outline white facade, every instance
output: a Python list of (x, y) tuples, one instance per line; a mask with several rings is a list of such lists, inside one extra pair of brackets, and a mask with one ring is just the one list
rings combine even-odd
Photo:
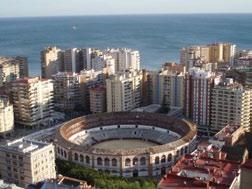
[(237, 83), (232, 83), (224, 82), (214, 87), (212, 92), (211, 107), (211, 129), (217, 131), (222, 129), (228, 124), (239, 125), (247, 129), (250, 127), (250, 110), (252, 94), (252, 90), (246, 89), (241, 85)]
[(13, 106), (10, 104), (7, 96), (0, 96), (0, 135), (4, 135), (10, 132), (14, 129), (14, 119)]
[(80, 79), (79, 74), (74, 73), (62, 72), (58, 72), (57, 74), (53, 75), (54, 85), (54, 95), (55, 107), (57, 107), (60, 111), (67, 110), (72, 110), (79, 105), (80, 105)]
[(56, 179), (55, 162), (55, 155), (54, 148), (53, 144), (48, 144), (40, 142), (30, 141), (22, 139), (19, 139), (14, 141), (10, 142), (6, 145), (0, 147), (0, 170), (3, 180), (9, 183), (13, 183), (17, 185), (22, 187), (26, 187), (30, 184), (35, 184), (42, 181), (49, 179)]
[(130, 69), (136, 70), (140, 70), (140, 56), (139, 51), (135, 51), (130, 49), (123, 48), (125, 49), (109, 49), (107, 50), (107, 54), (112, 56), (115, 60), (116, 64), (116, 71), (124, 71)]
[(51, 116), (54, 111), (53, 94), (53, 84), (52, 80), (43, 80), (36, 77), (34, 78), (28, 78), (20, 79), (12, 83), (11, 90), (13, 101), (14, 113), (15, 119), (15, 123), (25, 126), (36, 126), (42, 123), (51, 119)]

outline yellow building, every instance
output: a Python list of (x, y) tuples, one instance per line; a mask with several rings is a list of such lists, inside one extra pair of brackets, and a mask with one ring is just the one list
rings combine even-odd
[(180, 54), (180, 63), (185, 64), (188, 71), (191, 67), (192, 67), (198, 64), (209, 63), (226, 63), (232, 65), (230, 66), (234, 65), (234, 60), (236, 45), (228, 43), (215, 43), (213, 44), (204, 45), (198, 46), (194, 46), (183, 48), (181, 49)]
[(48, 78), (48, 79), (52, 77), (52, 75), (56, 74), (59, 70), (60, 65), (60, 52), (61, 50), (56, 47), (46, 47), (41, 53), (41, 63), (42, 77), (44, 78)]

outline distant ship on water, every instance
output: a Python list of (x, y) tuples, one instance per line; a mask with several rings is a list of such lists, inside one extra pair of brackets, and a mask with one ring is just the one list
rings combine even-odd
[(77, 27), (76, 26), (72, 26), (73, 31), (74, 30), (77, 30)]

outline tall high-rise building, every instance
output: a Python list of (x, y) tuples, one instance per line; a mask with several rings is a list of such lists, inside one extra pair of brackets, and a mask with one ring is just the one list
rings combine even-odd
[(110, 56), (104, 55), (104, 65), (103, 72), (109, 75), (112, 75), (116, 73), (115, 63), (115, 59), (114, 59)]
[(81, 70), (88, 70), (92, 69), (91, 63), (92, 57), (92, 52), (95, 50), (90, 48), (84, 48), (86, 49), (81, 49), (83, 61), (83, 66)]
[(5, 136), (13, 131), (14, 127), (14, 119), (13, 106), (11, 105), (7, 96), (0, 96), (0, 135), (4, 137)]
[(226, 63), (231, 65), (232, 66), (234, 65), (234, 61), (236, 45), (228, 43), (216, 43), (212, 44), (199, 46), (194, 46), (183, 48), (181, 49), (180, 54), (180, 63), (186, 65), (187, 71), (191, 70), (189, 69), (200, 64), (209, 63)]
[(220, 130), (228, 124), (236, 125), (240, 125), (246, 129), (249, 129), (250, 125), (250, 110), (252, 95), (252, 90), (244, 88), (241, 84), (234, 83), (232, 79), (227, 79), (217, 85), (212, 89), (211, 104), (211, 130), (216, 131)]
[(163, 70), (159, 75), (159, 91), (160, 89), (159, 96), (159, 104), (166, 104), (169, 106), (183, 107), (184, 99), (184, 89), (185, 73), (183, 72), (173, 72), (169, 70)]
[(141, 99), (142, 93), (142, 80), (143, 76), (142, 71), (129, 71), (130, 70), (110, 76), (106, 81), (107, 106), (107, 110), (108, 112), (129, 111), (134, 109), (141, 106), (142, 97)]
[(76, 73), (80, 71), (79, 68), (79, 63), (78, 59), (79, 49), (75, 48), (71, 49), (65, 50), (64, 55), (64, 60), (63, 64), (64, 72), (72, 72)]
[(19, 61), (12, 57), (0, 57), (0, 86), (2, 86), (6, 83), (16, 80), (18, 78), (20, 78), (20, 68)]
[(88, 68), (88, 70), (92, 69), (96, 71), (100, 71), (105, 67), (104, 60), (105, 59), (104, 56), (103, 52), (100, 50), (96, 49), (92, 49), (91, 59), (91, 63)]
[(97, 49), (85, 48), (81, 49), (77, 48), (72, 48), (74, 49), (68, 49), (63, 52), (63, 69), (60, 71), (64, 72), (68, 72), (79, 73), (83, 70), (90, 70), (92, 69), (97, 70), (101, 67), (100, 64), (101, 63), (99, 57), (101, 57), (103, 52)]
[(142, 83), (143, 89), (142, 97), (143, 99), (143, 105), (155, 104), (159, 104), (160, 93), (159, 78), (159, 72), (157, 71), (147, 71), (143, 70), (143, 85)]
[(19, 66), (19, 72), (20, 72), (19, 74), (21, 78), (26, 77), (30, 76), (29, 75), (28, 62), (28, 61), (27, 57), (19, 56), (15, 57), (14, 57), (17, 62), (18, 62)]
[(58, 72), (58, 73), (52, 76), (54, 83), (54, 96), (55, 108), (56, 108), (60, 111), (73, 111), (76, 107), (80, 106), (80, 87), (79, 74), (74, 73), (70, 72)]
[(37, 77), (33, 78), (25, 78), (19, 79), (11, 83), (11, 93), (14, 110), (15, 123), (28, 127), (37, 126), (41, 124), (47, 123), (52, 117), (52, 113), (54, 112), (53, 93), (53, 84), (52, 80), (41, 79)]
[(106, 112), (106, 88), (103, 86), (100, 85), (90, 88), (90, 111), (93, 113), (99, 113)]
[(103, 71), (86, 70), (85, 71), (81, 71), (80, 75), (79, 73), (80, 91), (80, 95), (81, 101), (80, 101), (83, 111), (90, 112), (90, 88), (91, 88), (98, 85), (105, 85), (105, 80), (106, 82), (107, 75), (102, 72)]
[(41, 51), (41, 70), (42, 78), (46, 78), (49, 79), (55, 74), (59, 71), (62, 66), (61, 64), (62, 64), (61, 49), (60, 49), (56, 47), (48, 47)]
[(185, 115), (189, 118), (191, 119), (201, 127), (205, 127), (203, 128), (209, 127), (210, 123), (210, 115), (211, 95), (211, 91), (215, 84), (216, 84), (220, 81), (220, 77), (215, 74), (215, 73), (202, 70), (198, 68), (192, 68), (186, 76), (185, 81), (185, 92), (184, 107)]
[(136, 70), (140, 70), (140, 56), (139, 51), (137, 51), (129, 49), (124, 48), (122, 49), (108, 49), (106, 52), (106, 54), (111, 55), (115, 60), (115, 65), (116, 71), (124, 71), (130, 69)]
[(36, 184), (42, 181), (50, 179), (56, 179), (55, 162), (55, 155), (54, 148), (53, 144), (48, 144), (40, 142), (33, 141), (29, 141), (24, 139), (19, 139), (14, 141), (10, 142), (3, 146), (0, 146), (0, 170), (2, 178), (5, 182), (14, 183), (19, 186), (25, 188), (31, 184)]

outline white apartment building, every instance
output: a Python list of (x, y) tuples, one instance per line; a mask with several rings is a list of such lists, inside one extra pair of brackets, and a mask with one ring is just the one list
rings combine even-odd
[(252, 95), (252, 90), (244, 88), (241, 84), (234, 83), (232, 79), (226, 79), (218, 85), (212, 89), (211, 106), (211, 130), (218, 131), (225, 127), (228, 124), (237, 125), (241, 126), (248, 130), (250, 126), (250, 110)]
[(11, 105), (7, 96), (0, 96), (0, 135), (2, 136), (6, 136), (4, 135), (8, 134), (13, 131), (14, 127), (14, 119), (13, 106)]
[(55, 155), (54, 148), (53, 144), (47, 144), (47, 143), (31, 141), (23, 139), (19, 139), (14, 141), (10, 142), (3, 146), (0, 146), (0, 170), (2, 178), (5, 182), (17, 184), (15, 185), (26, 188), (30, 184), (35, 184), (42, 181), (49, 179), (56, 179), (55, 162)]
[(11, 86), (11, 94), (13, 103), (15, 123), (28, 127), (37, 126), (46, 122), (50, 121), (52, 117), (51, 117), (54, 111), (53, 94), (53, 80), (41, 79), (38, 76), (33, 78), (25, 78), (19, 79), (13, 82)]
[(125, 48), (121, 48), (123, 49), (108, 49), (106, 52), (106, 54), (111, 55), (115, 60), (115, 70), (118, 71), (124, 71), (130, 69), (136, 70), (140, 70), (140, 55), (139, 51), (137, 51)]
[(54, 97), (55, 107), (59, 109), (61, 111), (71, 111), (75, 109), (79, 104), (80, 106), (80, 79), (79, 74), (74, 73), (70, 72), (58, 72), (58, 73), (52, 76), (54, 84)]
[(109, 77), (106, 81), (107, 106), (107, 112), (111, 112), (128, 111), (132, 110), (138, 107), (140, 107), (141, 103), (141, 99), (142, 93), (141, 95), (142, 87), (142, 81), (143, 75), (141, 71), (135, 71), (131, 70), (133, 71), (126, 71)]

